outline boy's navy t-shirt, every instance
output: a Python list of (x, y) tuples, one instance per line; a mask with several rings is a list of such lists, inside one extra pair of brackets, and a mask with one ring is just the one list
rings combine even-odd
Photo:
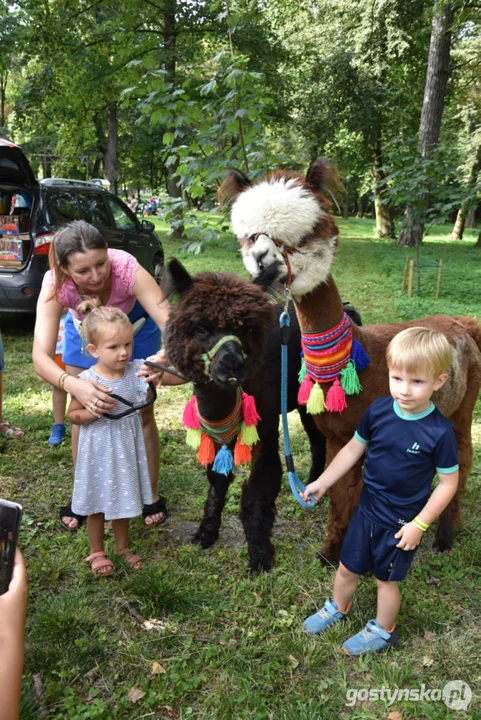
[(373, 522), (388, 528), (398, 528), (413, 519), (425, 505), (430, 493), (434, 473), (451, 473), (458, 469), (457, 445), (452, 425), (436, 408), (432, 402), (426, 411), (416, 414), (404, 414), (396, 401), (389, 397), (375, 400), (363, 416), (354, 435), (361, 442), (368, 444), (363, 475), (364, 484), (359, 503), (360, 510)]

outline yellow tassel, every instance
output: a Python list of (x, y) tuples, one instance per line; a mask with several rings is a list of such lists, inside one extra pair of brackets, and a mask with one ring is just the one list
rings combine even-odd
[(259, 441), (259, 437), (256, 425), (247, 425), (243, 422), (241, 426), (241, 443), (244, 445), (251, 446)]
[(324, 393), (319, 383), (316, 382), (313, 386), (310, 393), (306, 408), (309, 414), (318, 414), (323, 412), (325, 404), (324, 401)]
[(188, 428), (186, 434), (186, 443), (195, 450), (199, 449), (201, 441), (201, 429)]

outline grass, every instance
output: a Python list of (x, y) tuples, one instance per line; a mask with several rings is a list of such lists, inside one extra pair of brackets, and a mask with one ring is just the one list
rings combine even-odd
[[(201, 516), (207, 483), (190, 449), (185, 444), (179, 416), (191, 392), (188, 386), (163, 390), (156, 407), (161, 443), (161, 491), (169, 498), (170, 518), (156, 531), (145, 530), (139, 518), (132, 523), (132, 544), (147, 560), (138, 575), (120, 566), (114, 578), (95, 579), (83, 560), (89, 552), (85, 529), (72, 536), (60, 529), (56, 509), (70, 495), (73, 477), (69, 443), (51, 450), (46, 443), (52, 421), (49, 387), (35, 376), (30, 359), (32, 328), (17, 321), (1, 321), (7, 361), (5, 380), (5, 415), (27, 432), (23, 441), (0, 440), (0, 495), (21, 502), (25, 511), (20, 543), (27, 560), (30, 587), (22, 720), (49, 718), (57, 720), (155, 718), (262, 719), (375, 718), (405, 719), (481, 717), (479, 641), (481, 545), (480, 507), (481, 405), (478, 400), (473, 425), (475, 460), (463, 502), (464, 523), (456, 532), (453, 551), (445, 557), (430, 552), (434, 530), (429, 531), (410, 574), (402, 585), (403, 601), (399, 622), (401, 650), (392, 654), (353, 660), (342, 655), (339, 648), (346, 635), (357, 631), (375, 612), (375, 589), (371, 578), (362, 579), (348, 623), (317, 639), (302, 634), (299, 623), (331, 592), (334, 570), (321, 567), (315, 555), (322, 543), (327, 516), (326, 503), (312, 512), (303, 511), (293, 500), (285, 480), (278, 502), (278, 517), (274, 533), (278, 562), (271, 573), (252, 578), (247, 570), (247, 554), (237, 514), (240, 486), (247, 473), (242, 469), (229, 492), (220, 541), (206, 552), (188, 542)], [(366, 322), (393, 321), (435, 313), (464, 314), (479, 312), (480, 262), (474, 232), (461, 242), (447, 241), (448, 228), (437, 228), (422, 248), (422, 261), (428, 263), (444, 258), (440, 300), (434, 301), (435, 274), (427, 267), (422, 278), (423, 295), (408, 300), (400, 291), (406, 250), (372, 238), (372, 221), (341, 221), (341, 245), (334, 273), (343, 297), (356, 304)], [(442, 700), (360, 700), (351, 707), (346, 705), (354, 690), (442, 688), (450, 680), (463, 680), (470, 685), (474, 697), (467, 712), (449, 709)], [(205, 253), (181, 258), (192, 273), (202, 269), (229, 270), (245, 274), (236, 250), (211, 246)], [(308, 447), (295, 414), (290, 416), (291, 440), (299, 476), (308, 476)], [(176, 244), (166, 238), (166, 256), (177, 255)]]

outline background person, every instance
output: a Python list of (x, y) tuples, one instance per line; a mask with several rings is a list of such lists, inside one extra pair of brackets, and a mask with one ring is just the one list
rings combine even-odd
[[(58, 446), (62, 443), (66, 433), (65, 422), (65, 415), (67, 399), (67, 393), (56, 386), (52, 386), (52, 404), (54, 423), (47, 443), (52, 446)], [(65, 322), (68, 310), (64, 308), (60, 321), (54, 358), (57, 365), (64, 371), (67, 370), (63, 361), (64, 332), (65, 326)]]
[[(317, 500), (367, 452), (363, 474), (363, 488), (359, 503), (350, 522), (341, 550), (341, 558), (334, 585), (333, 597), (326, 600), (322, 609), (304, 621), (303, 628), (310, 634), (319, 634), (346, 617), (360, 575), (372, 571), (377, 583), (378, 598), (376, 619), (368, 622), (365, 628), (345, 642), (342, 647), (349, 656), (381, 651), (397, 643), (395, 624), (401, 601), (398, 582), (405, 578), (423, 534), (432, 522), (442, 513), (456, 493), (458, 481), (458, 465), (456, 441), (451, 423), (437, 410), (431, 400), (433, 392), (440, 389), (448, 377), (447, 371), (452, 362), (452, 348), (443, 334), (427, 328), (411, 327), (396, 335), (386, 349), (391, 398), (378, 398), (364, 414), (353, 438), (336, 456), (322, 475), (300, 494), (307, 501), (311, 493)], [(439, 483), (429, 498), (433, 477), (437, 471)]]
[[(73, 221), (60, 230), (56, 235), (50, 249), (50, 270), (46, 274), (38, 302), (33, 347), (33, 361), (36, 372), (49, 383), (71, 394), (85, 407), (94, 406), (98, 417), (112, 408), (108, 394), (111, 390), (107, 383), (77, 378), (81, 371), (95, 364), (95, 359), (85, 352), (79, 332), (82, 316), (76, 308), (87, 298), (98, 298), (101, 302), (123, 310), (132, 323), (148, 314), (147, 319), (135, 338), (132, 359), (148, 358), (156, 354), (160, 347), (160, 335), (168, 316), (170, 305), (152, 276), (127, 252), (107, 248), (107, 243), (96, 228), (83, 221)], [(157, 486), (160, 461), (159, 438), (152, 405), (141, 412), (154, 503), (144, 507), (143, 513), (147, 525), (156, 524), (166, 518), (165, 499), (159, 496)], [(53, 360), (59, 323), (64, 306), (70, 309), (65, 326), (64, 351), (63, 358), (67, 368), (63, 373)], [(68, 507), (61, 510), (63, 527), (74, 529), (82, 522), (82, 518), (73, 516)], [(75, 465), (78, 445), (78, 427), (72, 427), (72, 453)], [(160, 374), (149, 372), (148, 378), (154, 378)]]

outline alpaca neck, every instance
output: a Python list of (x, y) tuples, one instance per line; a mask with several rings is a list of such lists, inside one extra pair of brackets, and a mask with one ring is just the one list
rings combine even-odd
[(323, 285), (322, 283), (311, 292), (299, 298), (295, 298), (295, 306), (299, 324), (303, 331), (308, 332), (314, 332), (326, 329), (331, 327), (338, 323), (342, 316), (343, 310), (343, 304), (338, 290), (331, 274)]
[(237, 388), (222, 389), (211, 382), (206, 385), (194, 384), (198, 410), (201, 416), (208, 420), (213, 422), (220, 421), (229, 415), (235, 407), (237, 400)]

